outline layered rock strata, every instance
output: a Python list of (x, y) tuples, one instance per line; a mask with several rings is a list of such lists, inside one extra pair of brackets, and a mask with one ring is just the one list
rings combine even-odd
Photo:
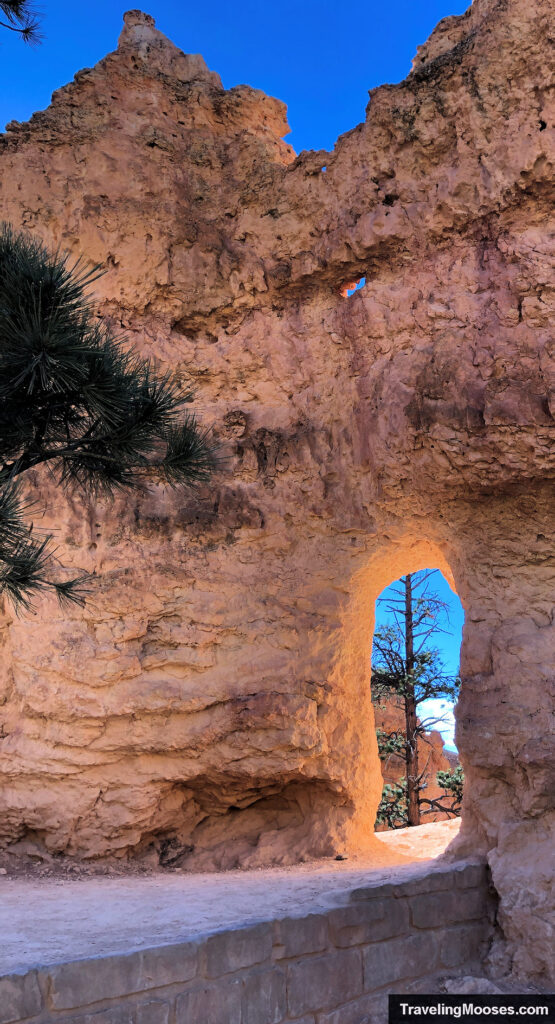
[[(99, 312), (162, 366), (195, 378), (200, 419), (213, 427), (229, 454), (224, 470), (202, 494), (175, 496), (162, 489), (106, 507), (63, 497), (47, 480), (34, 479), (66, 563), (96, 572), (96, 587), (84, 611), (68, 613), (45, 601), (34, 618), (14, 618), (7, 608), (2, 631), (1, 842), (13, 851), (85, 858), (147, 856), (188, 867), (254, 866), (358, 849), (369, 841), (381, 787), (368, 683), (374, 599), (398, 575), (435, 565), (454, 583), (466, 610), (457, 739), (468, 785), (459, 852), (486, 852), (498, 894), (506, 954), (516, 971), (541, 978), (553, 971), (553, 693), (553, 470), (552, 229), (553, 116), (548, 58), (552, 11), (550, 0), (476, 0), (464, 16), (441, 21), (404, 82), (372, 91), (366, 121), (341, 137), (332, 152), (294, 154), (285, 142), (285, 106), (244, 85), (227, 91), (199, 57), (184, 56), (140, 11), (127, 14), (118, 49), (54, 94), (51, 107), (0, 136), (0, 217), (108, 268), (95, 294)], [(366, 287), (345, 299), (345, 285), (364, 276)]]

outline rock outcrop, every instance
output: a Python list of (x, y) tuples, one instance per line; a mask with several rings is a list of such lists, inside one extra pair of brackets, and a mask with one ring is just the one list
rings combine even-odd
[[(96, 292), (99, 314), (125, 329), (132, 344), (198, 385), (197, 410), (226, 446), (228, 461), (218, 479), (201, 494), (175, 496), (162, 489), (106, 507), (66, 498), (47, 480), (34, 479), (66, 563), (96, 572), (97, 585), (83, 612), (68, 613), (45, 601), (34, 618), (3, 618), (0, 839), (12, 850), (90, 858), (155, 856), (161, 863), (200, 867), (275, 863), (369, 845), (381, 785), (368, 684), (373, 600), (392, 579), (427, 566), (437, 566), (456, 587), (466, 610), (457, 739), (467, 779), (459, 852), (487, 852), (500, 902), (501, 955), (509, 958), (515, 971), (541, 979), (553, 972), (553, 768), (553, 470), (552, 231), (553, 116), (548, 48), (553, 15), (550, 0), (476, 0), (466, 14), (440, 23), (404, 82), (372, 91), (366, 121), (340, 138), (333, 152), (291, 152), (283, 104), (243, 85), (227, 91), (199, 57), (185, 56), (156, 30), (149, 16), (130, 11), (117, 50), (54, 94), (50, 108), (0, 136), (0, 217), (108, 268)], [(366, 286), (348, 299), (341, 296), (345, 284), (366, 276)]]

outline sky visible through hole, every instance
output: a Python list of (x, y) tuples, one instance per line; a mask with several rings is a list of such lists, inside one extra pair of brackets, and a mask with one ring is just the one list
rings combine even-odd
[(143, 0), (136, 5), (128, 0), (95, 0), (94, 4), (76, 4), (71, 0), (37, 0), (42, 13), (43, 44), (31, 49), (12, 33), (0, 28), (0, 131), (9, 120), (26, 121), (33, 112), (48, 107), (52, 91), (71, 81), (76, 71), (93, 65), (116, 48), (124, 11), (137, 5), (156, 19), (156, 27), (187, 53), (202, 53), (210, 69), (219, 73), (226, 89), (244, 82), (287, 103), (291, 133), (287, 139), (298, 153), (301, 149), (332, 149), (337, 137), (364, 120), (369, 90), (381, 84), (400, 82), (409, 72), (418, 45), (424, 43), (437, 23), (445, 16), (461, 14), (470, 4), (465, 0), (426, 0), (425, 4), (407, 0), (372, 0), (350, 12), (337, 0), (281, 0), (277, 5), (257, 0), (211, 0), (210, 5), (184, 0)]
[(366, 277), (361, 277), (358, 281), (354, 288), (347, 290), (347, 296), (350, 297), (356, 292), (360, 290), (364, 287), (366, 283)]
[[(459, 598), (451, 589), (442, 574), (437, 569), (429, 582), (429, 590), (435, 593), (448, 605), (448, 616), (439, 621), (442, 631), (432, 637), (428, 646), (436, 647), (440, 652), (446, 674), (455, 676), (459, 673), (460, 650), (464, 620), (464, 612)], [(421, 704), (419, 711), (419, 718), (445, 716), (445, 721), (434, 727), (442, 734), (447, 749), (456, 750), (454, 739), (454, 728), (453, 705), (447, 700), (431, 700)], [(392, 589), (399, 585), (397, 580), (383, 591), (376, 603), (376, 629), (392, 623), (392, 617), (386, 610), (384, 598), (395, 596)]]

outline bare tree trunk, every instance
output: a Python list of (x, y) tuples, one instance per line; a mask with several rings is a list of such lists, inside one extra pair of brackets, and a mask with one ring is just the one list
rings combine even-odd
[[(421, 823), (419, 803), (418, 762), (417, 735), (417, 713), (414, 686), (411, 682), (404, 696), (406, 733), (405, 757), (406, 763), (408, 821), (410, 826), (415, 826)], [(414, 662), (413, 615), (412, 582), (411, 574), (407, 574), (403, 581), (405, 592), (405, 657), (407, 678), (412, 677)]]

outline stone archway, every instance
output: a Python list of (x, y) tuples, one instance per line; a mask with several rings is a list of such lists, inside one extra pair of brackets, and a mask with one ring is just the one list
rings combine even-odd
[[(468, 616), (463, 640), (459, 743), (470, 786), (458, 851), (487, 853), (499, 895), (506, 948), (520, 970), (539, 977), (550, 971), (552, 801), (552, 439), (548, 342), (550, 167), (544, 40), (551, 7), (547, 0), (476, 0), (466, 14), (440, 23), (404, 82), (373, 91), (366, 122), (340, 139), (333, 153), (293, 153), (282, 138), (287, 128), (283, 104), (243, 85), (226, 92), (200, 58), (183, 55), (140, 11), (127, 14), (118, 50), (54, 95), (51, 107), (0, 137), (1, 216), (110, 268), (96, 295), (100, 314), (124, 325), (131, 341), (165, 365), (196, 376), (200, 418), (211, 423), (231, 454), (227, 472), (200, 496), (172, 498), (161, 491), (111, 509), (57, 501), (56, 519), (66, 563), (97, 571), (99, 588), (83, 612), (68, 618), (46, 603), (38, 620), (4, 620), (3, 707), (1, 840), (16, 852), (45, 849), (83, 858), (145, 854), (223, 867), (230, 847), (245, 865), (329, 852), (367, 838), (379, 794), (369, 700), (360, 675), (368, 657), (372, 595), (410, 563), (450, 566)], [(363, 275), (366, 287), (345, 301), (340, 289)], [(47, 503), (49, 483), (35, 482)]]

